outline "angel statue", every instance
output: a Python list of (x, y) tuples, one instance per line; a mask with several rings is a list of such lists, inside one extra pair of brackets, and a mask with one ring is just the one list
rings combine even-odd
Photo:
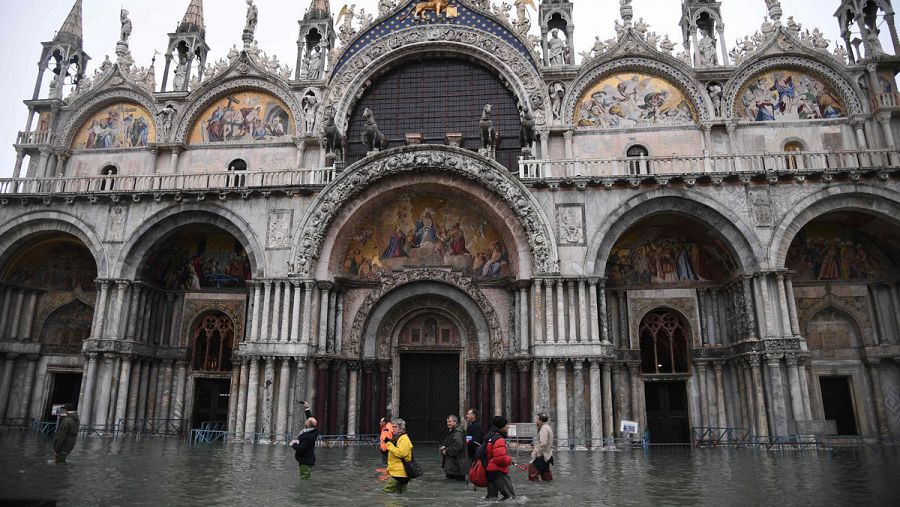
[(339, 12), (336, 23), (340, 24), (343, 19), (343, 22), (340, 26), (339, 31), (341, 40), (346, 43), (355, 35), (355, 31), (352, 26), (353, 21), (356, 16), (356, 7), (355, 3), (350, 5), (344, 5)]
[(533, 10), (537, 10), (533, 0), (515, 0), (515, 6), (517, 17), (515, 24), (519, 27), (527, 22), (530, 24), (530, 19), (528, 18), (527, 9), (530, 6)]

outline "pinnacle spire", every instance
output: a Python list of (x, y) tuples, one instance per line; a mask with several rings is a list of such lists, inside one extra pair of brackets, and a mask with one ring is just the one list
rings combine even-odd
[(76, 0), (71, 10), (62, 26), (55, 36), (55, 40), (64, 40), (66, 39), (73, 40), (80, 45), (82, 42), (82, 0)]
[(201, 32), (205, 30), (205, 26), (203, 12), (203, 4), (202, 0), (191, 0), (191, 1), (183, 18), (177, 29), (180, 32)]
[(329, 0), (312, 0), (304, 17), (306, 20), (317, 19), (328, 19), (331, 15), (330, 3)]

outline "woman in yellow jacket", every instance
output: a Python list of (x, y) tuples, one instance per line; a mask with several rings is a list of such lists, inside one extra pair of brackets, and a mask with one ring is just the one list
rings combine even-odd
[(406, 424), (405, 420), (399, 418), (392, 421), (393, 436), (393, 440), (385, 437), (383, 441), (388, 452), (387, 472), (390, 478), (383, 490), (386, 493), (403, 493), (405, 490), (410, 479), (407, 475), (402, 461), (411, 459), (413, 446), (406, 432)]

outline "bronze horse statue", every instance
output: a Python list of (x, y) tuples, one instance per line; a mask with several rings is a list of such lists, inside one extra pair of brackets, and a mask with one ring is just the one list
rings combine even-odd
[(326, 153), (338, 161), (343, 161), (345, 153), (345, 139), (343, 135), (335, 124), (334, 113), (330, 113), (327, 117), (324, 129)]
[(362, 141), (368, 152), (384, 150), (388, 147), (388, 142), (384, 135), (381, 133), (375, 120), (373, 112), (367, 107), (362, 114), (365, 121), (364, 129), (361, 137)]

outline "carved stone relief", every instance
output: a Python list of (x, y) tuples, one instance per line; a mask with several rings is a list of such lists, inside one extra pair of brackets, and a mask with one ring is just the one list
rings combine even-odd
[(753, 188), (748, 191), (748, 197), (752, 211), (753, 220), (757, 227), (772, 227), (774, 223), (771, 198), (768, 187), (764, 188)]
[(270, 210), (267, 228), (267, 239), (266, 250), (281, 250), (290, 248), (290, 232), (292, 228), (293, 214), (293, 210)]
[(556, 218), (558, 230), (558, 244), (561, 246), (586, 246), (585, 231), (585, 210), (583, 204), (556, 204)]
[(128, 213), (128, 207), (124, 206), (111, 206), (109, 209), (109, 215), (106, 232), (106, 241), (113, 243), (120, 243), (124, 241), (125, 229)]

